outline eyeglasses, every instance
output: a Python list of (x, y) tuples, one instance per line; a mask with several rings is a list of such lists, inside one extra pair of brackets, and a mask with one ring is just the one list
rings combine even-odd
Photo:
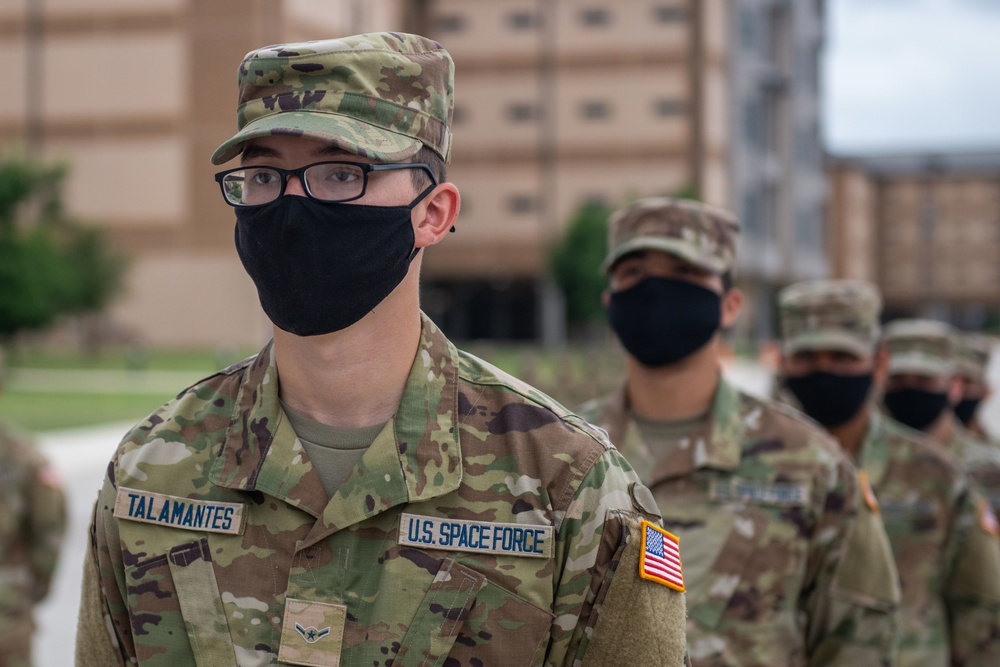
[(294, 174), (303, 183), (306, 194), (311, 199), (331, 203), (352, 201), (363, 196), (367, 190), (369, 174), (373, 172), (406, 169), (421, 169), (426, 173), (432, 184), (430, 189), (438, 185), (438, 180), (426, 163), (398, 163), (374, 164), (337, 161), (316, 163), (290, 170), (270, 166), (242, 167), (217, 173), (214, 178), (219, 184), (226, 202), (233, 207), (252, 207), (271, 203), (284, 195), (288, 178)]

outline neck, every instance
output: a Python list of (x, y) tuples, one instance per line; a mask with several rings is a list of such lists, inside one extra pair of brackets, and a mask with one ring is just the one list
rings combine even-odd
[(359, 322), (343, 330), (320, 336), (300, 337), (275, 328), (274, 348), (279, 377), (281, 399), (291, 408), (319, 422), (339, 427), (361, 427), (384, 423), (393, 417), (398, 407), (420, 340), (419, 302), (414, 291), (403, 289), (405, 282)]
[(928, 427), (924, 431), (932, 440), (941, 445), (946, 446), (950, 443), (955, 431), (954, 422), (958, 420), (952, 416), (952, 412), (946, 408), (938, 418)]
[(627, 394), (632, 411), (644, 418), (656, 421), (676, 421), (693, 418), (705, 413), (711, 408), (719, 383), (718, 335), (712, 341), (689, 357), (668, 366), (653, 368), (643, 366), (634, 357), (628, 356)]
[(871, 421), (871, 404), (866, 404), (858, 413), (847, 422), (836, 427), (832, 427), (828, 429), (830, 433), (838, 442), (843, 450), (848, 453), (852, 460), (857, 463), (863, 441)]

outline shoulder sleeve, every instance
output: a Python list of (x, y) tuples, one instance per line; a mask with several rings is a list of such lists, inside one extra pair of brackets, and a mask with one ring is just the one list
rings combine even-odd
[(948, 611), (952, 658), (954, 664), (1000, 664), (1000, 543), (997, 538), (996, 519), (987, 501), (980, 495), (963, 484), (956, 500), (954, 525), (950, 535), (946, 555), (947, 568), (945, 590), (945, 601)]
[(562, 576), (557, 583), (552, 638), (545, 664), (554, 666), (632, 664), (683, 665), (685, 645), (685, 604), (683, 592), (640, 576), (642, 522), (647, 521), (659, 527), (661, 521), (651, 494), (638, 480), (628, 464), (615, 449), (606, 449), (583, 479), (566, 512), (557, 546), (557, 557), (563, 565)]
[(833, 482), (819, 501), (821, 514), (811, 541), (805, 592), (800, 602), (807, 619), (806, 643), (811, 665), (892, 665), (898, 648), (900, 591), (898, 575), (889, 541), (867, 482), (846, 459), (841, 459), (836, 466)]
[[(112, 513), (116, 490), (110, 478), (106, 478), (95, 505), (90, 534), (90, 544), (86, 555), (79, 618), (76, 650), (78, 667), (85, 665), (119, 665), (124, 663), (123, 655), (133, 656), (130, 623), (125, 598), (125, 579), (117, 526)], [(106, 655), (115, 658), (101, 661)]]
[(52, 464), (36, 451), (31, 451), (31, 473), (28, 477), (26, 493), (28, 509), (25, 528), (26, 543), (33, 580), (33, 594), (36, 601), (47, 596), (56, 566), (66, 527), (66, 502), (60, 476)]

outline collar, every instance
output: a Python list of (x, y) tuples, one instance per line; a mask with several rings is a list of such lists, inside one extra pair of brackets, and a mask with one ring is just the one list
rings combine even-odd
[(397, 412), (365, 453), (359, 466), (329, 500), (318, 477), (280, 406), (278, 372), (274, 360), (273, 341), (267, 344), (245, 370), (234, 410), (218, 455), (209, 473), (209, 480), (223, 488), (268, 494), (321, 519), (307, 538), (307, 544), (403, 503), (419, 502), (457, 490), (463, 478), (457, 416), (458, 390), (457, 350), (425, 315), (421, 314), (421, 339)]
[(611, 399), (606, 407), (602, 418), (611, 439), (638, 471), (643, 482), (651, 487), (668, 479), (689, 475), (697, 469), (707, 468), (730, 471), (736, 470), (741, 463), (742, 447), (747, 430), (760, 415), (754, 413), (755, 407), (748, 414), (744, 414), (743, 401), (738, 391), (720, 373), (718, 385), (709, 413), (709, 437), (693, 444), (693, 453), (689, 450), (679, 451), (678, 456), (655, 460), (643, 438), (639, 427), (629, 415), (629, 407), (626, 386), (622, 387)]

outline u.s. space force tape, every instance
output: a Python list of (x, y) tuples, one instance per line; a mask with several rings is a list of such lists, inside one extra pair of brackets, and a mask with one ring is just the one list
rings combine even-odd
[(404, 513), (400, 515), (399, 544), (426, 549), (434, 549), (526, 557), (551, 558), (553, 551), (553, 527), (512, 523), (465, 520), (423, 516)]

